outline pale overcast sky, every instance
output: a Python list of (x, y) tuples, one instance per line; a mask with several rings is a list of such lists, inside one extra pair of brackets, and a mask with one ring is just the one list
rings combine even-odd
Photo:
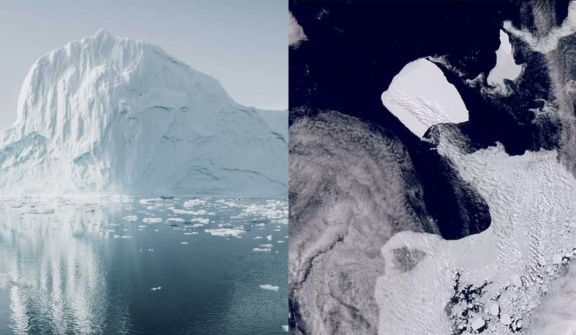
[(242, 104), (265, 109), (288, 109), (288, 0), (132, 0), (128, 1), (114, 0), (83, 1), (71, 0), (0, 0), (0, 129), (8, 128), (15, 120), (17, 101), (22, 83), (31, 66), (42, 55), (71, 41), (93, 35), (101, 28), (107, 29), (112, 35), (138, 39), (158, 45), (175, 57), (187, 63), (192, 67), (218, 79), (233, 99)]

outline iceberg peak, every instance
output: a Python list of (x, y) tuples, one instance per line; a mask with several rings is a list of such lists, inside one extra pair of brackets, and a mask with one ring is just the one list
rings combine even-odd
[(109, 37), (113, 37), (111, 33), (106, 29), (104, 28), (100, 28), (97, 32), (93, 37), (97, 39), (103, 39)]

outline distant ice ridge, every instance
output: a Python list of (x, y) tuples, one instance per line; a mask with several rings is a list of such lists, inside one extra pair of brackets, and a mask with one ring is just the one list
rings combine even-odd
[(80, 192), (147, 193), (231, 196), (285, 197), (287, 193), (287, 122), (288, 114), (284, 111), (263, 111), (242, 106), (234, 102), (216, 80), (192, 68), (169, 55), (159, 47), (139, 41), (116, 37), (101, 29), (96, 35), (72, 42), (43, 56), (33, 65), (24, 82), (19, 98), (16, 123), (0, 135), (0, 191), (1, 195), (60, 194)]

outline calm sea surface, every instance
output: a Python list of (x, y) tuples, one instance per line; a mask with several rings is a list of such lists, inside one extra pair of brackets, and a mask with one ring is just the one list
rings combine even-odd
[(268, 335), (285, 333), (283, 326), (287, 324), (288, 212), (287, 200), (235, 199), (143, 199), (117, 196), (109, 198), (79, 199), (5, 199), (0, 201), (0, 334), (121, 334)]

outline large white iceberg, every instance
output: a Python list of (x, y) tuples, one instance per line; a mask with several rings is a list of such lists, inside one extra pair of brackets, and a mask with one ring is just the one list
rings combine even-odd
[(381, 96), (384, 106), (394, 115), (413, 133), (421, 138), (431, 126), (443, 123), (459, 123), (468, 121), (468, 111), (456, 88), (448, 81), (441, 70), (433, 63), (425, 58), (421, 58), (406, 65), (393, 79), (389, 87)]
[(228, 95), (217, 80), (194, 69), (174, 58), (156, 46), (140, 41), (116, 37), (101, 29), (95, 36), (72, 42), (41, 57), (33, 66), (25, 79), (19, 98), (16, 123), (0, 135), (0, 195), (57, 194), (76, 192), (150, 193), (233, 196), (287, 196), (288, 167), (287, 130), (287, 111), (262, 111), (237, 104)]

